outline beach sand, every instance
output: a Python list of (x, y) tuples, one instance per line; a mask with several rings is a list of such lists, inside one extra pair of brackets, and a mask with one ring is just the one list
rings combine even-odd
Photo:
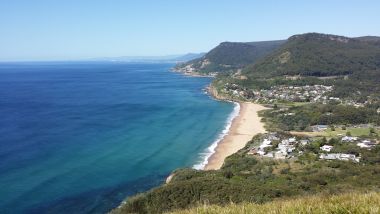
[(260, 122), (261, 118), (258, 116), (257, 112), (268, 108), (261, 105), (252, 103), (240, 103), (240, 110), (239, 114), (232, 122), (230, 129), (228, 133), (217, 146), (214, 154), (209, 158), (208, 163), (205, 167), (205, 170), (213, 170), (220, 169), (224, 162), (224, 159), (229, 156), (241, 149), (245, 146), (247, 142), (251, 140), (253, 136), (259, 133), (265, 133), (264, 123)]

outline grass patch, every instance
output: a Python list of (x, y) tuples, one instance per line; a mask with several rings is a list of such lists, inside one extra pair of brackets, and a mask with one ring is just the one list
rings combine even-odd
[[(355, 137), (365, 136), (369, 136), (370, 134), (370, 128), (357, 128), (351, 127), (353, 128), (348, 128), (345, 130), (340, 129), (342, 128), (336, 128), (335, 131), (332, 131), (329, 127), (327, 130), (320, 132), (291, 132), (292, 134), (299, 135), (307, 136), (312, 137), (318, 137), (316, 136), (331, 138), (333, 137), (344, 136), (349, 132), (351, 133), (351, 136), (357, 136)], [(375, 135), (380, 135), (380, 131), (379, 129), (375, 129)]]
[[(339, 134), (344, 135), (346, 135), (347, 132), (350, 132), (352, 136), (358, 136), (358, 137), (362, 136), (366, 136), (370, 135), (370, 128), (348, 128), (345, 130), (340, 129), (342, 128), (336, 128), (335, 132), (334, 130), (333, 132), (330, 128), (325, 131), (324, 132), (324, 136), (331, 137), (335, 137), (339, 135)], [(380, 133), (380, 131), (377, 129), (375, 129), (375, 132), (378, 136)]]
[(263, 204), (246, 203), (240, 204), (232, 204), (225, 206), (215, 206), (203, 205), (192, 209), (176, 211), (171, 214), (217, 214), (221, 213), (225, 214), (246, 213), (256, 214), (279, 213), (314, 213), (318, 214), (333, 213), (339, 213), (343, 214), (345, 213), (356, 214), (366, 213), (371, 214), (380, 213), (380, 193), (376, 192), (372, 192), (370, 193), (353, 193), (331, 196), (322, 195), (302, 198), (298, 198), (290, 200), (278, 200)]

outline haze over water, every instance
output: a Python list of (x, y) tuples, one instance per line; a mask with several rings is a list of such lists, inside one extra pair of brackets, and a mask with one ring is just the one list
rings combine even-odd
[(179, 167), (190, 167), (203, 161), (202, 154), (215, 140), (225, 127), (227, 117), (233, 110), (234, 104), (213, 100), (201, 90), (211, 82), (210, 78), (192, 78), (169, 72), (173, 64), (141, 64), (82, 62), (80, 63), (0, 63), (0, 210), (4, 213), (103, 213), (116, 206), (127, 196), (148, 189), (161, 183), (171, 171)]

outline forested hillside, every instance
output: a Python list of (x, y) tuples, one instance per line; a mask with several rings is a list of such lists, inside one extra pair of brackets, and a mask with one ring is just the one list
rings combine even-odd
[(377, 37), (370, 37), (350, 38), (341, 36), (312, 33), (296, 35), (289, 38), (285, 44), (268, 56), (252, 65), (248, 66), (243, 72), (247, 74), (257, 76), (299, 75), (308, 76), (322, 76), (345, 75), (352, 74), (356, 72), (370, 71), (375, 70), (380, 68), (380, 46)]
[(285, 40), (280, 40), (278, 41), (252, 42), (247, 43), (229, 42), (224, 42), (219, 45), (210, 51), (204, 56), (198, 59), (193, 60), (186, 63), (181, 64), (177, 65), (176, 69), (178, 70), (185, 69), (187, 65), (189, 69), (191, 68), (196, 72), (202, 73), (221, 72), (234, 71), (242, 68), (250, 64), (255, 63), (259, 59), (267, 55), (277, 48), (285, 42)]

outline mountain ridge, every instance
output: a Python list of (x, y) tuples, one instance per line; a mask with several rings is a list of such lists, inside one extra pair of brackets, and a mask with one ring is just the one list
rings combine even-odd
[(285, 44), (258, 62), (245, 67), (244, 74), (255, 73), (270, 75), (296, 75), (319, 76), (345, 75), (360, 71), (375, 70), (380, 68), (380, 47), (377, 43), (377, 39), (365, 37), (353, 38), (328, 34), (310, 33), (291, 36)]
[(205, 53), (201, 52), (203, 53), (191, 53), (175, 55), (155, 56), (128, 56), (110, 57), (94, 58), (90, 60), (97, 61), (109, 61), (130, 62), (159, 62), (157, 63), (164, 62), (176, 62), (174, 63), (189, 61), (203, 56)]
[(192, 60), (185, 63), (178, 64), (175, 69), (181, 72), (194, 72), (207, 74), (211, 73), (226, 72), (232, 71), (244, 68), (246, 66), (255, 62), (259, 59), (265, 56), (285, 42), (285, 40), (276, 40), (274, 41), (246, 42), (223, 42), (211, 50), (202, 57), (197, 59)]

